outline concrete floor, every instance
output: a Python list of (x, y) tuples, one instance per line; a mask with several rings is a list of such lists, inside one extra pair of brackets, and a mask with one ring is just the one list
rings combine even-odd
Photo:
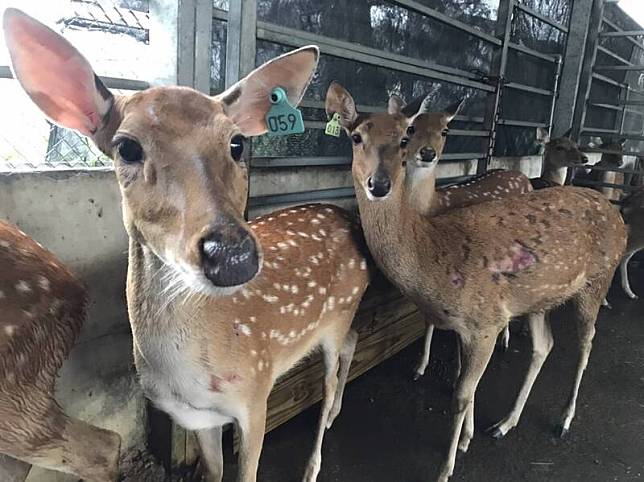
[[(575, 331), (565, 308), (554, 313), (552, 318), (555, 346), (535, 384), (519, 425), (502, 440), (494, 440), (484, 433), (485, 428), (502, 418), (510, 408), (527, 367), (531, 341), (523, 332), (521, 322), (514, 323), (509, 352), (495, 354), (479, 387), (476, 403), (476, 431), (468, 453), (459, 455), (453, 480), (470, 481), (607, 481), (644, 480), (644, 301), (630, 301), (615, 285), (608, 296), (613, 308), (600, 311), (593, 352), (581, 387), (576, 416), (567, 439), (557, 439), (553, 434), (573, 380), (577, 353)], [(423, 379), (413, 383), (410, 373), (422, 349), (419, 341), (349, 385), (345, 394), (343, 411), (325, 438), (320, 482), (425, 482), (435, 480), (446, 447), (454, 363), (454, 339), (450, 332), (435, 335), (430, 368)], [(301, 480), (312, 443), (319, 409), (318, 404), (266, 436), (258, 480), (270, 482), (293, 482)], [(644, 295), (644, 268), (632, 269), (633, 290)], [(234, 458), (227, 453), (225, 481), (233, 481), (236, 470)]]

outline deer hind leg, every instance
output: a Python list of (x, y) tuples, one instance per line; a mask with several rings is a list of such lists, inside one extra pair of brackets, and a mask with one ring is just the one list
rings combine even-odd
[(638, 297), (632, 290), (630, 286), (628, 275), (628, 264), (630, 260), (636, 252), (632, 252), (627, 254), (622, 260), (620, 264), (621, 285), (625, 293), (632, 299), (637, 299)]
[(337, 389), (333, 400), (333, 404), (327, 421), (326, 428), (329, 429), (338, 415), (341, 409), (344, 391), (348, 377), (351, 363), (353, 359), (358, 338), (358, 334), (355, 330), (351, 329), (345, 339), (339, 354), (339, 364)]
[(510, 332), (509, 325), (504, 328), (504, 329), (502, 333), (501, 340), (501, 346), (503, 350), (503, 351), (507, 351), (509, 347), (510, 337)]
[(548, 322), (545, 317), (545, 312), (529, 314), (528, 322), (531, 335), (533, 348), (531, 361), (525, 379), (511, 411), (505, 418), (488, 429), (489, 433), (495, 438), (502, 438), (513, 428), (518, 424), (521, 415), (534, 383), (538, 375), (554, 344), (551, 330)]
[(315, 482), (319, 473), (321, 465), (321, 452), (324, 433), (327, 426), (332, 407), (338, 390), (338, 368), (340, 355), (339, 342), (328, 341), (322, 345), (325, 371), (324, 388), (324, 394), (322, 402), (318, 429), (312, 453), (308, 462), (303, 480), (305, 482)]
[(446, 482), (453, 473), (457, 450), (465, 418), (470, 404), (474, 402), (474, 395), (479, 382), (487, 366), (493, 352), (498, 332), (492, 331), (485, 333), (468, 334), (461, 341), (462, 369), (457, 384), (454, 397), (454, 415), (452, 423), (450, 445), (446, 459), (442, 466), (439, 478), (440, 482)]
[(415, 381), (421, 378), (424, 374), (429, 362), (431, 347), (431, 343), (433, 336), (434, 326), (427, 317), (425, 317), (426, 329), (423, 348), (423, 353), (421, 359), (414, 372), (413, 379)]
[(559, 436), (563, 437), (568, 433), (573, 418), (575, 414), (577, 397), (583, 374), (587, 366), (592, 347), (592, 343), (595, 333), (595, 324), (601, 302), (607, 291), (610, 283), (611, 277), (606, 277), (605, 279), (590, 285), (582, 292), (578, 294), (573, 299), (577, 317), (577, 329), (580, 349), (575, 378), (568, 402), (562, 416), (562, 421), (557, 430)]
[(0, 481), (5, 482), (24, 482), (30, 470), (31, 465), (27, 463), (5, 455), (0, 454)]
[(224, 464), (223, 459), (222, 436), (222, 426), (209, 429), (199, 430), (196, 433), (201, 453), (201, 466), (205, 468), (206, 474), (204, 479), (208, 482), (221, 482), (223, 479), (223, 468)]

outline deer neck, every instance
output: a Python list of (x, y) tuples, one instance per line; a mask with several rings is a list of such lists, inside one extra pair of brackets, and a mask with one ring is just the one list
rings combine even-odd
[(420, 213), (429, 213), (433, 203), (436, 201), (435, 184), (436, 186), (436, 177), (435, 166), (431, 167), (417, 167), (408, 163), (406, 167), (405, 185), (403, 189), (404, 195), (403, 197), (406, 205), (411, 207)]
[(556, 168), (548, 165), (546, 160), (544, 171), (542, 177), (547, 180), (563, 186), (565, 183), (568, 171), (567, 167)]

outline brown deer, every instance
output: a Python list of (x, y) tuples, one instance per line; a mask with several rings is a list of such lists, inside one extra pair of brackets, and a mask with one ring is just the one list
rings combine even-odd
[(0, 479), (4, 482), (23, 481), (32, 464), (45, 468), (69, 473), (87, 480), (102, 482), (113, 482), (117, 481), (120, 438), (117, 433), (96, 427), (66, 415), (56, 401), (54, 394), (57, 373), (71, 350), (84, 322), (86, 301), (86, 292), (82, 285), (55, 256), (13, 225), (0, 221), (0, 452), (17, 460), (0, 457)]
[[(598, 184), (625, 184), (624, 173), (612, 170), (624, 167), (623, 150), (626, 139), (613, 140), (613, 139), (604, 140), (595, 137), (588, 147), (595, 147), (604, 151), (599, 162), (594, 165), (601, 169), (594, 169), (588, 174), (577, 174), (575, 178), (590, 181), (590, 187), (601, 192), (610, 200), (619, 200), (621, 196), (620, 190), (610, 186), (592, 185), (593, 183)], [(610, 169), (605, 170), (600, 168)]]
[(223, 468), (221, 448), (222, 424), (235, 423), (241, 432), (239, 481), (255, 481), (266, 426), (266, 402), (275, 381), (318, 347), (322, 350), (325, 366), (325, 391), (317, 437), (304, 480), (315, 481), (320, 468), (322, 436), (337, 415), (357, 336), (350, 325), (368, 281), (367, 264), (356, 229), (342, 209), (327, 205), (309, 205), (277, 211), (248, 223), (243, 219), (249, 185), (245, 137), (264, 134), (272, 90), (279, 86), (286, 91), (290, 105), (298, 105), (314, 73), (320, 53), (316, 46), (303, 47), (262, 65), (220, 95), (211, 97), (185, 87), (156, 87), (127, 96), (112, 94), (94, 73), (89, 64), (67, 40), (18, 10), (8, 9), (4, 17), (5, 34), (15, 75), (30, 97), (52, 121), (90, 137), (102, 151), (113, 159), (122, 196), (124, 224), (130, 239), (127, 299), (134, 340), (135, 361), (144, 391), (152, 401), (185, 428), (196, 431), (211, 480), (221, 480)]
[(620, 264), (621, 284), (623, 289), (628, 296), (633, 299), (639, 298), (631, 289), (628, 276), (628, 264), (631, 258), (638, 252), (644, 248), (644, 224), (642, 220), (644, 217), (644, 187), (639, 187), (628, 195), (622, 201), (621, 211), (628, 230), (628, 242), (625, 254)]
[(438, 480), (445, 481), (452, 475), (457, 448), (466, 451), (473, 435), (474, 399), (477, 386), (493, 352), (496, 338), (514, 316), (528, 315), (533, 345), (533, 351), (529, 369), (512, 411), (505, 419), (492, 427), (493, 436), (502, 437), (517, 424), (532, 386), (554, 343), (545, 313), (567, 300), (573, 300), (579, 336), (580, 354), (569, 400), (562, 417), (561, 434), (568, 432), (574, 415), (579, 386), (589, 358), (598, 311), (626, 245), (626, 230), (620, 215), (606, 199), (595, 191), (581, 188), (559, 187), (524, 194), (519, 202), (513, 199), (496, 200), (446, 212), (434, 217), (421, 216), (403, 200), (406, 173), (403, 162), (410, 155), (407, 129), (409, 122), (405, 116), (385, 113), (359, 114), (349, 93), (337, 83), (331, 83), (326, 98), (327, 114), (339, 113), (341, 123), (353, 142), (353, 178), (366, 241), (379, 268), (441, 328), (457, 331), (461, 342), (462, 369), (456, 385), (449, 451)]
[(570, 129), (560, 137), (552, 139), (546, 129), (538, 127), (536, 133), (536, 142), (544, 147), (542, 177), (530, 179), (534, 189), (539, 189), (556, 186), (563, 186), (566, 182), (568, 171), (570, 165), (586, 165), (588, 161), (588, 157), (581, 152), (576, 142), (570, 137), (572, 129)]
[[(413, 112), (415, 101), (406, 106), (398, 95), (392, 95), (389, 100), (388, 113), (393, 115), (402, 113), (411, 118), (407, 131), (410, 138), (407, 148), (414, 152), (419, 152), (419, 156), (406, 160), (406, 183), (404, 187), (405, 202), (419, 213), (430, 216), (439, 214), (448, 210), (472, 205), (491, 200), (532, 192), (531, 180), (521, 172), (504, 170), (493, 170), (465, 182), (442, 188), (436, 188), (436, 167), (443, 153), (449, 129), (448, 125), (456, 117), (463, 104), (463, 100), (448, 107), (441, 112), (431, 112), (430, 104), (427, 98), (421, 101), (417, 112)], [(414, 373), (414, 379), (419, 379), (424, 374), (429, 362), (434, 326), (428, 318), (423, 353)], [(510, 332), (506, 326), (502, 336), (502, 345), (506, 350), (509, 346)]]

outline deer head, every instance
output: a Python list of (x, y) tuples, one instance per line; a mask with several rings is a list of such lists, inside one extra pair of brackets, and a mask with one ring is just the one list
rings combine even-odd
[(589, 143), (589, 147), (600, 149), (607, 152), (602, 152), (601, 162), (614, 167), (621, 167), (623, 164), (623, 154), (624, 146), (626, 142), (625, 138), (618, 139), (616, 140), (611, 138), (605, 139), (598, 137), (593, 137)]
[(580, 150), (576, 142), (570, 137), (572, 129), (570, 129), (560, 137), (551, 139), (547, 130), (538, 126), (536, 133), (536, 142), (544, 147), (544, 163), (548, 169), (557, 169), (565, 167), (571, 164), (575, 164), (582, 165), (587, 163), (588, 159)]
[(64, 38), (19, 10), (7, 9), (4, 15), (4, 30), (15, 76), (34, 103), (56, 124), (76, 131), (90, 138), (105, 154), (113, 159), (121, 192), (125, 227), (132, 240), (151, 252), (182, 276), (186, 284), (202, 292), (216, 294), (227, 288), (240, 286), (254, 278), (260, 270), (262, 254), (255, 236), (244, 221), (248, 190), (247, 137), (259, 135), (267, 131), (265, 117), (270, 107), (269, 95), (274, 87), (284, 88), (292, 105), (299, 104), (316, 68), (319, 52), (316, 46), (303, 47), (264, 64), (221, 94), (211, 97), (187, 87), (156, 87), (127, 96), (111, 93), (93, 71), (86, 59)]

